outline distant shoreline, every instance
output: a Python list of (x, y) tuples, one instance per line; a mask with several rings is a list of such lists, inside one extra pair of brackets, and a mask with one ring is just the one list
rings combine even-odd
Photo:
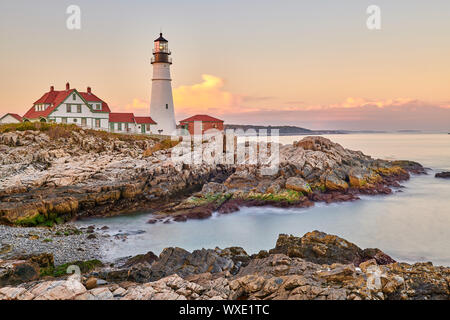
[(450, 134), (445, 131), (440, 132), (436, 131), (409, 130), (381, 131), (383, 130), (312, 130), (300, 127), (294, 126), (273, 126), (245, 125), (225, 124), (223, 129), (243, 130), (247, 133), (247, 130), (254, 130), (257, 132), (260, 130), (267, 130), (269, 134), (271, 130), (279, 130), (279, 136), (295, 136), (318, 135), (330, 135), (353, 134)]

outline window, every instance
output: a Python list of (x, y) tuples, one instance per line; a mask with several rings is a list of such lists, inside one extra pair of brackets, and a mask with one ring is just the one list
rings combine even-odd
[(82, 118), (81, 121), (81, 125), (83, 126), (87, 126), (87, 119), (86, 118)]
[(166, 104), (166, 109), (168, 109), (168, 104)]
[(98, 104), (97, 106), (97, 110), (101, 110), (101, 104)]
[(122, 124), (120, 123), (118, 123), (118, 131), (121, 131), (122, 129)]
[(61, 121), (64, 125), (65, 124), (67, 123), (67, 118), (62, 118)]
[(82, 110), (81, 105), (77, 105), (77, 113), (82, 113)]
[(95, 126), (96, 128), (100, 128), (101, 121), (99, 120), (101, 119), (95, 119)]
[(72, 120), (74, 121), (72, 122), (77, 123), (78, 119), (77, 120), (76, 118)]
[(110, 130), (113, 131), (114, 131), (114, 123), (110, 123)]
[(146, 131), (148, 131), (149, 133), (150, 129), (150, 124), (146, 124)]
[(128, 131), (129, 131), (129, 125), (127, 122), (125, 125), (125, 130)]
[(71, 106), (72, 105), (68, 104), (67, 103), (66, 108), (67, 113), (71, 113)]
[(74, 93), (72, 97), (75, 102), (76, 99), (76, 94)]

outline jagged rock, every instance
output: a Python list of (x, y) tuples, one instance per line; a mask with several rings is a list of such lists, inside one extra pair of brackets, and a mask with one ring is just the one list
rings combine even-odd
[[(47, 133), (38, 131), (14, 132), (0, 134), (0, 146), (3, 156), (0, 161), (0, 223), (18, 224), (28, 226), (64, 221), (79, 217), (95, 215), (111, 215), (145, 208), (161, 210), (163, 214), (175, 216), (174, 221), (185, 221), (189, 219), (204, 219), (210, 217), (215, 210), (224, 213), (234, 212), (242, 205), (255, 204), (285, 207), (292, 206), (311, 206), (313, 201), (349, 201), (357, 199), (356, 193), (373, 194), (386, 194), (391, 191), (389, 186), (398, 186), (397, 181), (410, 178), (408, 172), (421, 173), (425, 171), (419, 164), (406, 161), (391, 162), (373, 159), (357, 151), (351, 151), (322, 137), (308, 137), (291, 145), (280, 145), (280, 170), (269, 177), (262, 174), (264, 165), (238, 165), (206, 164), (186, 165), (173, 163), (170, 158), (171, 150), (160, 150), (149, 156), (145, 155), (147, 149), (153, 147), (155, 143), (152, 139), (126, 139), (119, 136), (104, 136), (75, 130), (66, 133), (64, 138), (50, 137)], [(179, 197), (196, 191), (203, 187), (201, 194), (213, 197), (227, 195), (226, 199), (212, 203), (193, 203), (183, 202), (174, 210), (161, 209), (161, 203), (169, 197)], [(286, 192), (286, 187), (307, 194), (310, 200), (292, 199), (292, 193)], [(309, 193), (308, 185), (313, 188), (314, 194)], [(370, 183), (365, 183), (365, 176), (370, 177)], [(348, 194), (349, 182), (353, 190)]]
[(286, 188), (304, 193), (309, 193), (311, 192), (311, 188), (307, 182), (301, 178), (297, 177), (291, 177), (286, 180)]
[(325, 176), (325, 185), (326, 189), (334, 191), (346, 191), (349, 187), (348, 183), (345, 181), (341, 179), (334, 173), (330, 173)]
[(27, 260), (8, 260), (6, 261), (0, 260), (0, 286), (13, 285), (25, 282), (33, 281), (38, 279), (40, 274), (40, 269), (38, 264), (34, 262)]
[(450, 172), (440, 172), (442, 173), (438, 173), (434, 176), (437, 178), (441, 178), (450, 179)]
[[(236, 299), (341, 300), (372, 300), (397, 299), (446, 300), (450, 298), (449, 280), (450, 276), (450, 267), (436, 267), (429, 263), (419, 263), (412, 265), (404, 263), (391, 263), (381, 266), (375, 258), (360, 262), (358, 269), (354, 263), (330, 263), (335, 260), (350, 260), (356, 249), (343, 239), (318, 232), (311, 232), (301, 238), (289, 237), (281, 235), (277, 246), (279, 250), (296, 249), (296, 254), (306, 248), (307, 253), (312, 253), (312, 246), (319, 243), (321, 247), (317, 251), (323, 259), (323, 253), (328, 252), (330, 261), (324, 264), (320, 262), (316, 263), (297, 257), (276, 253), (253, 256), (247, 265), (241, 267), (235, 275), (231, 274), (227, 268), (223, 268), (228, 260), (219, 254), (228, 257), (243, 257), (247, 255), (242, 248), (234, 247), (221, 250), (198, 250), (191, 253), (179, 248), (167, 248), (156, 261), (150, 265), (147, 258), (122, 271), (131, 273), (136, 266), (145, 267), (149, 274), (145, 283), (130, 282), (123, 279), (116, 282), (103, 282), (99, 279), (87, 279), (86, 288), (82, 285), (80, 276), (73, 275), (66, 279), (51, 281), (36, 281), (15, 287), (7, 286), (0, 289), (0, 300), (38, 300), (42, 299), (61, 300), (110, 300), (114, 299), (133, 300), (185, 300)], [(160, 274), (173, 273), (170, 275), (151, 279), (154, 265)], [(365, 258), (379, 254), (380, 250), (368, 249)], [(338, 252), (343, 254), (344, 259), (335, 259)], [(95, 280), (96, 287), (88, 285)], [(318, 257), (306, 255), (309, 259)], [(213, 266), (219, 266), (215, 271)]]
[(357, 265), (366, 260), (375, 259), (380, 265), (396, 262), (378, 249), (369, 249), (363, 250), (354, 244), (336, 236), (317, 231), (313, 231), (306, 234), (301, 238), (285, 235), (280, 235), (275, 248), (269, 251), (271, 253), (282, 253), (292, 257), (298, 257), (315, 263), (324, 264), (331, 264), (336, 263), (347, 264), (351, 263)]
[(209, 182), (203, 186), (201, 193), (206, 195), (209, 194), (218, 194), (227, 192), (227, 189), (223, 184), (214, 182)]
[(86, 292), (86, 288), (82, 285), (79, 275), (75, 274), (65, 280), (44, 282), (36, 285), (28, 291), (34, 296), (33, 300), (74, 300), (77, 296)]
[(18, 257), (15, 258), (18, 260), (27, 260), (30, 262), (35, 263), (41, 268), (55, 267), (54, 266), (54, 258), (53, 254), (49, 253), (41, 253), (43, 254), (33, 255), (26, 255)]
[(151, 265), (154, 261), (158, 260), (158, 258), (153, 252), (149, 252), (143, 255), (138, 255), (127, 260), (121, 267), (122, 268), (128, 268), (137, 264), (142, 264), (140, 263)]
[(196, 250), (191, 253), (179, 248), (168, 248), (163, 250), (159, 257), (159, 260), (152, 264), (152, 275), (156, 278), (161, 278), (175, 273), (183, 277), (192, 274), (197, 274), (206, 272), (217, 273), (232, 269), (234, 265), (233, 260), (219, 256), (214, 250), (208, 250), (204, 249), (200, 250)]

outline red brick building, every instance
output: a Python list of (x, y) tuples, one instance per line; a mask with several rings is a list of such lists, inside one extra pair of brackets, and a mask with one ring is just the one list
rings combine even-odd
[(224, 121), (207, 115), (196, 115), (189, 118), (180, 121), (180, 126), (188, 130), (191, 135), (195, 134), (194, 133), (194, 128), (197, 124), (201, 130), (202, 135), (206, 131), (212, 129), (216, 129), (220, 131), (224, 131)]

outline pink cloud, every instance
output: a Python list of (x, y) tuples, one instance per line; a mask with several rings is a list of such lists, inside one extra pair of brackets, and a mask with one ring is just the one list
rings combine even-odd
[[(220, 117), (228, 123), (249, 124), (295, 125), (315, 129), (382, 130), (411, 129), (434, 130), (450, 130), (450, 101), (432, 103), (410, 98), (376, 99), (370, 99), (358, 97), (348, 97), (343, 102), (327, 105), (311, 104), (301, 101), (281, 102), (278, 98), (265, 96), (255, 97), (232, 93), (225, 89), (225, 81), (220, 77), (204, 74), (200, 83), (181, 86), (173, 89), (175, 107), (177, 119), (196, 114), (202, 113)], [(148, 112), (149, 102), (139, 99), (134, 99), (131, 103), (125, 106), (122, 111), (141, 113)]]

